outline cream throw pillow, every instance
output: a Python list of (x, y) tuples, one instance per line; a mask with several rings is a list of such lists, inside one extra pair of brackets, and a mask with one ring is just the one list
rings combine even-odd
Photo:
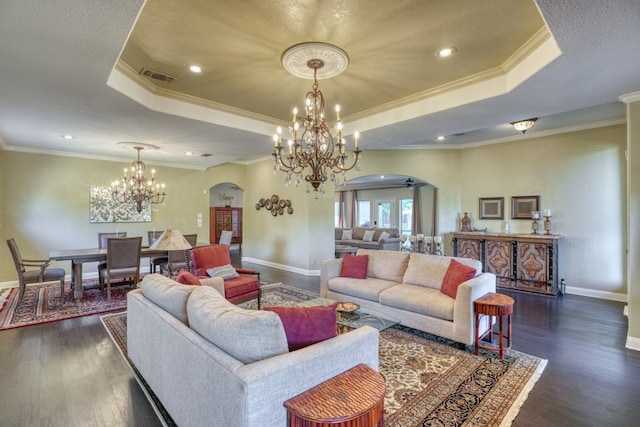
[(386, 239), (390, 237), (390, 234), (388, 232), (384, 232), (384, 230), (380, 235), (378, 241), (381, 241)]
[(343, 230), (342, 235), (342, 239), (340, 240), (352, 240), (353, 230)]
[(369, 230), (364, 232), (363, 241), (368, 242), (372, 242), (375, 231), (376, 230)]

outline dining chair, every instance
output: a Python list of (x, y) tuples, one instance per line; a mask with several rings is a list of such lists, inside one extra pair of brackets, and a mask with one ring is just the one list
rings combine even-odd
[(232, 239), (233, 235), (233, 231), (223, 230), (220, 237), (219, 244), (223, 244), (227, 246), (230, 246)]
[[(160, 273), (171, 278), (175, 277), (182, 268), (190, 271), (189, 258), (189, 252), (182, 250), (168, 251), (168, 261), (160, 265)], [(183, 236), (192, 247), (196, 247), (197, 243), (197, 234), (187, 234)]]
[[(162, 264), (168, 261), (168, 256), (161, 256), (159, 257), (150, 257), (149, 260), (150, 265), (149, 266), (149, 270), (151, 273), (155, 273), (158, 267)], [(164, 230), (157, 231), (156, 229), (152, 231), (148, 231), (148, 245), (151, 246), (156, 240), (158, 238), (163, 234)]]
[[(64, 292), (65, 270), (62, 268), (47, 268), (51, 260), (39, 260), (23, 259), (14, 238), (6, 240), (13, 258), (19, 281), (19, 289), (18, 304), (20, 303), (24, 295), (26, 289), (26, 285), (32, 283), (38, 283), (50, 281), (60, 281), (60, 301), (64, 303)], [(37, 269), (27, 270), (27, 267), (37, 267)]]
[(107, 290), (107, 300), (111, 302), (111, 281), (114, 279), (130, 279), (135, 288), (140, 278), (140, 255), (142, 243), (142, 237), (131, 237), (129, 238), (109, 238), (107, 241), (107, 264), (106, 268), (100, 271), (101, 284), (106, 284)]
[[(98, 234), (98, 249), (107, 249), (107, 243), (108, 239), (112, 238), (127, 237), (127, 232), (118, 232), (114, 233), (110, 232), (103, 232)], [(100, 286), (103, 287), (103, 283), (100, 275), (100, 271), (106, 268), (106, 261), (100, 261), (97, 268), (98, 269), (99, 281)]]

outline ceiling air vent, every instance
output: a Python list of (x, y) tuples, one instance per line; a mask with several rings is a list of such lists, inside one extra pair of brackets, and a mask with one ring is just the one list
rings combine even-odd
[(146, 68), (143, 68), (140, 73), (142, 76), (168, 83), (172, 83), (173, 81), (177, 80), (177, 78), (169, 75)]
[(205, 153), (200, 155), (202, 156), (200, 157), (210, 157), (213, 155), (209, 153)]

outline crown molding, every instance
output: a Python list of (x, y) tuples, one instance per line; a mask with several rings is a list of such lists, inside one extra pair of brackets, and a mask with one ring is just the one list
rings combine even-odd
[(626, 104), (632, 103), (640, 101), (640, 91), (636, 92), (630, 93), (629, 94), (625, 94), (619, 97), (618, 100)]

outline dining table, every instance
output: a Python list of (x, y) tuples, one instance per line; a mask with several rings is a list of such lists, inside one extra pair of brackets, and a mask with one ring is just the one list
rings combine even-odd
[[(49, 259), (57, 261), (71, 261), (71, 280), (73, 285), (74, 297), (78, 301), (83, 295), (83, 264), (90, 262), (99, 262), (107, 260), (107, 249), (88, 248), (86, 249), (75, 249), (55, 250), (49, 251)], [(149, 247), (141, 247), (141, 258), (163, 256), (167, 256), (168, 252), (167, 250), (150, 249)]]

